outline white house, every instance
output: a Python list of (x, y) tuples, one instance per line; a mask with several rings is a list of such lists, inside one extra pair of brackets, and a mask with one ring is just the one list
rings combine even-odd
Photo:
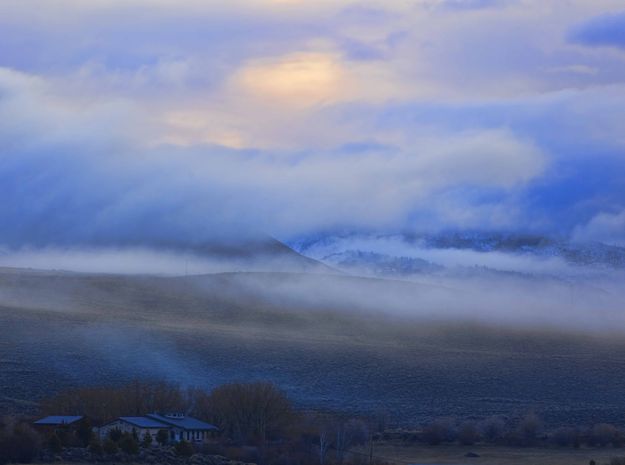
[(170, 427), (170, 440), (177, 442), (184, 440), (191, 442), (206, 442), (209, 438), (213, 437), (218, 430), (216, 426), (209, 424), (197, 419), (178, 413), (161, 415), (156, 413), (147, 415), (147, 417), (167, 425)]
[(102, 440), (107, 438), (113, 430), (118, 430), (122, 432), (132, 433), (141, 440), (149, 433), (155, 444), (158, 431), (165, 430), (168, 434), (169, 442), (177, 442), (184, 440), (191, 442), (205, 442), (215, 434), (219, 430), (216, 426), (209, 424), (197, 419), (179, 413), (171, 414), (159, 414), (155, 413), (139, 417), (120, 417), (100, 427), (99, 434)]
[(139, 440), (143, 440), (146, 435), (150, 435), (155, 443), (157, 434), (161, 430), (165, 430), (169, 432), (169, 427), (162, 423), (147, 417), (120, 417), (100, 427), (99, 430), (100, 439), (102, 440), (106, 439), (113, 430), (118, 430), (124, 433), (130, 433), (135, 435)]

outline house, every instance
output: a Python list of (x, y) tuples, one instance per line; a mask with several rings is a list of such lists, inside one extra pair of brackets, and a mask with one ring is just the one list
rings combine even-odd
[(52, 433), (57, 433), (63, 431), (76, 431), (85, 419), (83, 416), (69, 416), (55, 415), (53, 416), (48, 416), (40, 419), (33, 422), (33, 426), (40, 431)]
[(162, 415), (154, 413), (146, 416), (170, 426), (170, 440), (177, 442), (183, 440), (194, 442), (205, 442), (216, 434), (218, 430), (216, 426), (188, 416), (179, 413)]
[(100, 427), (99, 434), (101, 439), (105, 439), (113, 430), (117, 430), (134, 434), (137, 438), (142, 439), (149, 433), (154, 440), (159, 431), (163, 430), (167, 431), (170, 442), (177, 442), (184, 440), (191, 442), (207, 442), (219, 430), (215, 426), (194, 418), (179, 413), (169, 414), (159, 414), (155, 413), (139, 417), (120, 417)]
[(151, 436), (153, 440), (156, 440), (157, 435), (160, 430), (165, 430), (169, 433), (169, 427), (162, 423), (147, 417), (120, 417), (104, 425), (99, 428), (99, 435), (101, 440), (105, 439), (110, 435), (111, 431), (118, 430), (124, 433), (131, 433), (141, 440), (147, 435)]
[(85, 417), (81, 416), (47, 416), (36, 421), (32, 424), (39, 426), (46, 426), (61, 427), (66, 426), (77, 425)]

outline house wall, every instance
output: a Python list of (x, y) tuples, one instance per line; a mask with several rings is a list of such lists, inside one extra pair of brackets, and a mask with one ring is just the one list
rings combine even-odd
[(173, 438), (170, 433), (170, 440), (177, 442), (184, 440), (189, 442), (202, 443), (207, 442), (212, 436), (210, 432), (208, 431), (184, 430), (173, 426), (170, 432), (174, 434)]
[(141, 428), (137, 427), (125, 422), (119, 420), (104, 426), (99, 429), (99, 435), (101, 440), (106, 439), (111, 431), (117, 429), (125, 433), (132, 433), (135, 431), (140, 441), (147, 433), (151, 435), (153, 439), (153, 444), (156, 444), (156, 436), (160, 430), (165, 428)]

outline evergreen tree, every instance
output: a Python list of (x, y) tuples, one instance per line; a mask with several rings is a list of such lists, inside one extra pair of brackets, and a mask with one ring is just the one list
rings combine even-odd
[(147, 448), (151, 446), (153, 441), (152, 435), (148, 433), (146, 433), (143, 437), (142, 442), (142, 446), (145, 448)]
[(177, 455), (183, 457), (189, 457), (193, 455), (195, 451), (194, 450), (193, 446), (191, 443), (184, 440), (181, 440), (180, 442), (176, 444), (175, 449)]
[(157, 442), (162, 446), (166, 445), (168, 443), (169, 439), (169, 434), (167, 430), (159, 430), (156, 437)]

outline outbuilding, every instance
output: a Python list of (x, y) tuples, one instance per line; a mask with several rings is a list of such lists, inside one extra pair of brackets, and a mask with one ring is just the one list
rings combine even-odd
[(54, 426), (58, 427), (65, 426), (77, 425), (85, 417), (81, 416), (67, 416), (58, 415), (54, 416), (48, 416), (35, 421), (33, 424), (39, 426)]
[(40, 431), (52, 433), (57, 433), (77, 430), (85, 419), (83, 416), (75, 416), (53, 415), (39, 419), (33, 422), (33, 426)]

